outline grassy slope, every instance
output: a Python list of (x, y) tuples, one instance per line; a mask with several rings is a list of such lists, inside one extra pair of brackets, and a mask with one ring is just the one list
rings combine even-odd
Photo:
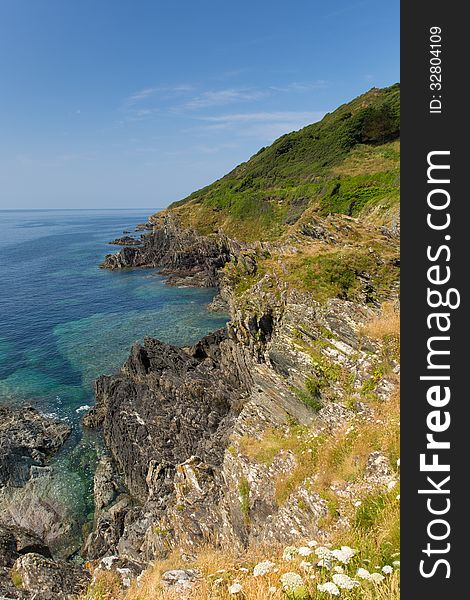
[(399, 192), (399, 84), (387, 88), (371, 90), (327, 115), (319, 122), (281, 137), (270, 146), (262, 149), (249, 160), (212, 184), (171, 205), (170, 210), (179, 217), (182, 225), (195, 227), (202, 233), (208, 233), (222, 229), (231, 237), (247, 241), (276, 239), (295, 230), (305, 213), (314, 210), (320, 214), (339, 213), (357, 217), (367, 217), (378, 224), (392, 221), (397, 212)]

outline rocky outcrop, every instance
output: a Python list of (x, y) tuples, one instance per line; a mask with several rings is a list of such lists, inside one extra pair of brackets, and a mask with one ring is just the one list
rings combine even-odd
[(181, 230), (170, 216), (166, 216), (151, 225), (152, 231), (141, 236), (142, 245), (138, 247), (124, 246), (119, 253), (107, 255), (101, 267), (111, 269), (131, 268), (140, 267), (156, 267), (164, 274), (171, 275), (169, 282), (179, 285), (196, 285), (202, 287), (212, 287), (218, 284), (218, 270), (229, 260), (234, 248), (229, 239), (222, 235), (214, 235), (202, 236), (190, 229)]
[[(131, 495), (114, 501), (98, 521), (87, 548), (91, 556), (99, 538), (100, 549), (143, 562), (165, 554), (175, 546), (189, 553), (205, 543), (242, 548), (251, 544), (295, 541), (299, 536), (326, 539), (327, 534), (320, 525), (328, 513), (328, 505), (307, 480), (280, 505), (276, 497), (276, 482), (296, 468), (298, 457), (290, 452), (280, 452), (268, 467), (257, 462), (245, 449), (246, 440), (260, 440), (267, 431), (287, 429), (292, 422), (320, 431), (339, 431), (348, 420), (365, 411), (359, 392), (377, 365), (377, 348), (361, 334), (362, 326), (375, 315), (373, 307), (335, 298), (321, 305), (309, 294), (290, 288), (268, 273), (244, 291), (237, 290), (229, 274), (220, 272), (210, 280), (218, 282), (221, 300), (229, 307), (231, 318), (226, 329), (206, 337), (192, 348), (177, 348), (149, 338), (133, 347), (129, 358), (116, 375), (96, 380), (96, 406), (84, 419), (86, 426), (101, 427), (110, 453)], [(160, 265), (194, 264), (202, 258), (201, 248), (207, 249), (207, 239), (192, 232), (179, 232), (172, 224), (154, 231), (157, 247), (147, 252)], [(224, 257), (249, 276), (257, 272), (257, 255), (267, 251), (267, 246), (230, 250), (231, 244), (222, 235), (212, 248), (227, 248)], [(305, 386), (308, 379), (315, 381), (315, 392), (306, 392)], [(189, 238), (196, 254), (186, 261)], [(176, 240), (184, 240), (182, 254), (175, 253)], [(393, 387), (383, 382), (384, 399)], [(346, 390), (345, 375), (352, 383)], [(169, 244), (169, 255), (165, 255), (165, 243)]]
[(34, 476), (37, 468), (44, 467), (46, 460), (61, 447), (71, 431), (71, 427), (64, 422), (49, 418), (42, 415), (32, 407), (20, 408), (16, 409), (0, 405), (0, 486), (22, 487)]
[(108, 243), (112, 245), (129, 246), (138, 246), (141, 244), (141, 240), (135, 238), (128, 235), (124, 235), (123, 237), (117, 238), (110, 242)]
[(50, 558), (51, 554), (49, 548), (43, 544), (42, 540), (29, 532), (13, 526), (7, 527), (0, 524), (0, 597), (13, 598), (30, 597), (26, 591), (20, 591), (11, 577), (11, 571), (17, 559), (22, 555), (33, 552), (41, 555)]
[(28, 553), (18, 558), (12, 567), (11, 576), (20, 595), (25, 592), (32, 598), (39, 600), (68, 600), (85, 592), (91, 578), (88, 572), (65, 560), (53, 560), (37, 553)]
[(130, 357), (117, 375), (100, 377), (95, 383), (96, 406), (84, 421), (85, 425), (102, 426), (106, 444), (126, 478), (126, 484), (134, 497), (144, 502), (149, 495), (156, 498), (165, 493), (167, 475), (177, 464), (196, 454), (212, 464), (220, 464), (223, 457), (224, 440), (240, 406), (239, 399), (242, 392), (235, 368), (223, 379), (218, 377), (221, 367), (221, 347), (226, 337), (225, 331), (218, 331), (205, 338), (191, 349), (180, 349), (146, 337), (143, 346), (134, 345)]
[(50, 600), (58, 599), (65, 600), (77, 596), (85, 591), (90, 581), (90, 574), (80, 566), (69, 561), (53, 558), (49, 548), (45, 546), (42, 540), (30, 532), (14, 526), (9, 527), (0, 525), (0, 598)]
[[(99, 539), (108, 536), (108, 552), (120, 551), (133, 558), (152, 554), (151, 525), (162, 518), (176, 497), (174, 481), (181, 471), (180, 464), (194, 456), (202, 463), (207, 464), (208, 476), (213, 478), (216, 469), (220, 469), (230, 433), (241, 408), (249, 377), (240, 367), (241, 356), (227, 356), (237, 350), (223, 329), (206, 337), (193, 347), (184, 349), (173, 347), (149, 338), (145, 339), (143, 346), (135, 345), (128, 360), (116, 376), (98, 378), (95, 386), (97, 402), (95, 407), (84, 419), (84, 425), (102, 428), (106, 444), (124, 478), (133, 500), (124, 504), (122, 496), (100, 516), (87, 545), (88, 554), (93, 557)], [(96, 473), (101, 478), (101, 466)], [(111, 488), (106, 494), (111, 499)]]
[[(94, 560), (107, 553), (143, 566), (149, 561), (166, 556), (174, 547), (190, 557), (207, 544), (242, 551), (253, 544), (295, 544), (300, 538), (327, 541), (330, 533), (324, 525), (331, 517), (331, 502), (316, 488), (316, 475), (309, 472), (280, 499), (279, 487), (307, 458), (278, 442), (298, 428), (313, 437), (342, 435), (346, 425), (374, 418), (364, 398), (364, 390), (372, 391), (377, 401), (387, 401), (394, 388), (393, 376), (399, 366), (388, 356), (389, 375), (384, 375), (380, 344), (363, 335), (363, 326), (377, 315), (377, 302), (368, 292), (365, 269), (356, 274), (360, 281), (355, 301), (335, 297), (319, 302), (312, 294), (290, 284), (281, 257), (295, 257), (305, 244), (312, 244), (312, 254), (343, 244), (350, 244), (363, 234), (362, 226), (351, 219), (313, 217), (284, 241), (240, 244), (222, 234), (203, 236), (192, 230), (180, 229), (170, 213), (153, 216), (152, 232), (144, 235), (142, 248), (123, 248), (119, 254), (108, 256), (103, 266), (109, 268), (154, 266), (169, 276), (169, 284), (217, 285), (219, 293), (212, 308), (227, 311), (231, 316), (226, 328), (207, 336), (192, 348), (178, 348), (150, 338), (134, 346), (127, 361), (116, 375), (100, 377), (95, 383), (96, 405), (84, 419), (85, 426), (101, 428), (110, 456), (98, 468), (95, 479), (96, 522), (84, 548), (87, 557)], [(380, 476), (370, 475), (371, 466), (355, 484), (333, 486), (327, 492), (356, 502), (360, 496), (393, 483), (391, 470)], [(268, 460), (260, 460), (252, 446), (260, 446), (275, 431), (279, 447)], [(337, 508), (337, 527), (348, 527), (348, 515)], [(266, 268), (266, 259), (281, 266), (278, 270)], [(380, 460), (371, 455), (367, 464), (375, 465)]]
[(54, 469), (49, 463), (51, 458), (61, 447), (71, 432), (71, 428), (67, 423), (43, 415), (32, 407), (16, 408), (1, 406), (0, 411), (0, 523), (6, 526), (18, 527), (41, 539), (43, 543), (63, 556), (69, 556), (78, 549), (79, 528), (65, 501), (54, 494)]

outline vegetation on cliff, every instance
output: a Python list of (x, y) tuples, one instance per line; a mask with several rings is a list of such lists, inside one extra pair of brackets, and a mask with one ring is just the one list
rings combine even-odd
[(377, 222), (390, 222), (397, 216), (399, 191), (399, 83), (388, 88), (371, 90), (327, 115), (319, 122), (281, 137), (270, 146), (262, 149), (247, 161), (216, 182), (171, 205), (169, 210), (178, 217), (183, 226), (192, 226), (204, 235), (222, 229), (228, 236), (247, 241), (276, 239), (290, 232), (295, 225), (313, 212), (321, 214), (339, 213), (355, 217), (366, 217)]

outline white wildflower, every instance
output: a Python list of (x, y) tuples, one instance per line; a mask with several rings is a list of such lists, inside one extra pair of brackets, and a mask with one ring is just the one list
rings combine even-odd
[(275, 594), (277, 592), (277, 588), (273, 586), (271, 586), (268, 591), (270, 592), (268, 593)]
[(255, 577), (259, 576), (263, 576), (271, 572), (275, 566), (275, 563), (272, 562), (268, 560), (261, 562), (256, 565), (253, 570), (253, 574)]
[(330, 593), (328, 594), (333, 595), (337, 596), (340, 595), (340, 591), (338, 587), (332, 582), (326, 582), (326, 583), (318, 585), (316, 589), (320, 592)]
[(302, 587), (303, 587), (304, 583), (302, 577), (298, 574), (293, 572), (289, 572), (283, 574), (280, 579), (282, 586), (285, 591), (293, 591), (297, 590)]
[(315, 547), (319, 544), (318, 543), (316, 540), (312, 540), (307, 543), (307, 544), (310, 548)]
[(313, 568), (313, 564), (309, 562), (304, 560), (299, 565), (300, 568), (306, 571), (308, 571)]
[(346, 574), (333, 574), (333, 582), (341, 589), (352, 589), (359, 586), (360, 584), (359, 582), (352, 579)]
[(359, 568), (356, 573), (357, 577), (361, 578), (359, 579), (369, 580), (371, 576), (369, 571), (367, 569), (363, 568)]
[(393, 567), (389, 565), (386, 565), (382, 568), (382, 572), (386, 574), (391, 574), (393, 571)]
[(382, 582), (386, 578), (380, 573), (375, 572), (370, 574), (370, 580), (377, 584)]
[(289, 561), (293, 560), (296, 556), (297, 556), (298, 552), (297, 548), (293, 546), (289, 546), (284, 549), (283, 554), (283, 559)]
[(397, 482), (394, 480), (390, 480), (387, 485), (387, 488), (390, 490), (394, 488), (396, 486)]
[(332, 556), (332, 553), (330, 549), (324, 546), (320, 546), (315, 549), (315, 554), (321, 559), (328, 558), (329, 560)]
[(396, 560), (392, 562), (392, 565), (397, 568), (400, 568), (400, 561), (398, 560)]
[(306, 557), (310, 555), (314, 551), (310, 548), (305, 546), (303, 546), (298, 549), (298, 554), (303, 557)]
[(341, 549), (336, 549), (331, 552), (331, 554), (335, 559), (344, 564), (348, 564), (351, 558), (355, 555), (356, 551), (348, 546), (342, 546)]
[(398, 458), (396, 462), (398, 468), (399, 466), (400, 468), (400, 458)]
[(244, 573), (248, 573), (249, 571), (250, 570), (244, 567), (240, 567), (239, 570), (240, 572)]
[(335, 566), (334, 569), (333, 569), (335, 573), (344, 573), (344, 568), (340, 566)]
[(241, 584), (237, 583), (233, 584), (228, 588), (229, 595), (230, 594), (237, 594), (241, 593), (243, 589)]
[(354, 502), (354, 506), (356, 507), (360, 507), (362, 504), (363, 503), (359, 500), (358, 500)]
[(399, 501), (400, 501), (400, 495), (399, 493), (396, 497), (396, 500)]

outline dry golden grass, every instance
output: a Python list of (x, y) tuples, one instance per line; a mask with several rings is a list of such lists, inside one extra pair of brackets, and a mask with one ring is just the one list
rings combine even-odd
[[(274, 454), (276, 450), (289, 449), (298, 457), (297, 465), (292, 472), (279, 478), (276, 485), (276, 498), (279, 504), (284, 503), (295, 490), (308, 478), (316, 474), (315, 490), (320, 492), (329, 488), (332, 483), (340, 484), (358, 480), (364, 473), (369, 455), (376, 450), (386, 454), (393, 465), (399, 456), (400, 446), (399, 416), (400, 412), (399, 399), (399, 392), (397, 389), (386, 403), (374, 402), (374, 418), (368, 421), (354, 423), (353, 428), (348, 424), (333, 436), (321, 435), (315, 438), (307, 429), (301, 436), (296, 428), (290, 436), (278, 435), (277, 439), (274, 431), (269, 431), (264, 439), (250, 445), (244, 444), (241, 448), (249, 448), (249, 455), (261, 462)], [(307, 451), (310, 460), (301, 460)]]
[[(245, 600), (288, 600), (280, 583), (280, 578), (284, 573), (295, 572), (301, 575), (305, 584), (305, 593), (309, 592), (311, 600), (325, 596), (316, 591), (317, 584), (331, 579), (330, 573), (314, 568), (307, 573), (300, 568), (301, 558), (288, 562), (282, 559), (282, 547), (259, 547), (239, 556), (229, 552), (212, 549), (203, 549), (193, 564), (179, 564), (179, 568), (198, 568), (201, 573), (200, 581), (188, 596), (188, 600), (230, 600), (236, 597)], [(139, 585), (134, 584), (128, 592), (123, 596), (123, 600), (179, 600), (179, 596), (162, 590), (160, 583), (161, 574), (166, 568), (166, 561), (157, 564), (145, 573)], [(396, 571), (380, 585), (363, 584), (360, 590), (354, 590), (347, 595), (349, 599), (380, 600), (399, 600), (399, 575)], [(257, 577), (252, 576), (252, 569), (256, 563), (269, 559), (276, 564), (277, 572)], [(235, 583), (241, 583), (244, 594), (237, 596), (229, 593), (229, 586)], [(355, 562), (350, 569), (353, 576), (357, 566)]]
[(93, 582), (86, 595), (82, 597), (82, 600), (115, 600), (121, 596), (121, 581), (119, 575), (113, 572), (101, 570), (96, 572)]
[(362, 333), (367, 336), (373, 339), (382, 340), (388, 337), (399, 339), (400, 333), (400, 313), (398, 307), (393, 303), (389, 302), (383, 304), (381, 312), (379, 316), (368, 323), (363, 327)]

